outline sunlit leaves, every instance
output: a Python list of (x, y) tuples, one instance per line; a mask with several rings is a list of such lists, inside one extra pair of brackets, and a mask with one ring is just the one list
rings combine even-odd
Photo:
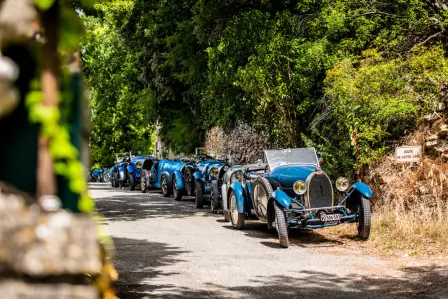
[(46, 10), (50, 8), (54, 3), (57, 0), (35, 0), (35, 2), (38, 8), (42, 10)]

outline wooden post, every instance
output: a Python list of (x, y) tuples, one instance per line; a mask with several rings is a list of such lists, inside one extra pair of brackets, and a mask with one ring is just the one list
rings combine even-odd
[[(59, 69), (58, 49), (59, 29), (59, 2), (57, 1), (50, 9), (43, 13), (42, 20), (46, 38), (46, 42), (44, 46), (43, 59), (43, 70), (41, 80), (43, 96), (43, 102), (46, 107), (58, 107), (59, 95), (58, 77)], [(56, 180), (54, 172), (54, 162), (49, 149), (49, 141), (47, 137), (39, 136), (38, 149), (37, 189), (37, 199), (44, 195), (55, 195), (57, 191), (56, 188)]]

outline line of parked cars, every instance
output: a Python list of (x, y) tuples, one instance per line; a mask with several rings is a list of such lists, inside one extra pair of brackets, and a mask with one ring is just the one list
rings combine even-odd
[[(334, 226), (345, 223), (356, 224), (358, 237), (364, 240), (369, 239), (371, 222), (371, 203), (372, 191), (367, 185), (359, 181), (351, 184), (347, 178), (340, 177), (333, 184), (329, 177), (321, 169), (322, 159), (319, 159), (314, 148), (278, 149), (265, 150), (262, 158), (254, 164), (244, 165), (236, 165), (229, 160), (218, 160), (203, 154), (197, 154), (193, 159), (175, 160), (160, 160), (139, 155), (117, 154), (115, 166), (110, 169), (110, 181), (112, 186), (123, 188), (128, 185), (132, 191), (139, 185), (142, 192), (160, 188), (164, 197), (173, 196), (175, 200), (181, 200), (183, 196), (194, 196), (196, 208), (201, 208), (205, 205), (209, 205), (211, 211), (215, 213), (222, 211), (225, 221), (231, 222), (234, 229), (243, 229), (247, 219), (257, 219), (267, 224), (268, 228), (276, 229), (281, 247), (289, 247), (289, 229), (300, 228), (313, 229)], [(344, 193), (341, 200), (337, 201), (334, 189)]]

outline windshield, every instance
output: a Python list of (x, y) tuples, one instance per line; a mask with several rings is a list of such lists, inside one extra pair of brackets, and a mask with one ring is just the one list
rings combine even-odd
[(318, 163), (318, 160), (315, 149), (316, 148), (309, 148), (282, 149), (265, 150), (265, 153), (267, 161), (271, 170), (280, 166), (292, 164), (296, 164), (315, 165)]

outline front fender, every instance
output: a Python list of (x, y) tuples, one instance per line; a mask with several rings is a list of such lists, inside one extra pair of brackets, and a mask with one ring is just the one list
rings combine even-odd
[(130, 165), (127, 166), (127, 171), (130, 173), (134, 172), (134, 168)]
[(277, 190), (272, 193), (272, 198), (277, 202), (283, 207), (285, 208), (289, 208), (291, 205), (291, 201), (290, 197), (283, 191), (281, 190)]
[(119, 173), (119, 180), (126, 180), (125, 168), (123, 167), (119, 167), (118, 171)]
[(174, 174), (176, 181), (177, 190), (181, 191), (182, 190), (184, 189), (184, 182), (183, 175), (180, 170), (176, 170), (175, 172), (174, 170)]
[(351, 189), (355, 189), (364, 197), (368, 199), (369, 199), (372, 197), (373, 193), (369, 186), (364, 183), (360, 182), (355, 182), (351, 187)]
[(195, 173), (193, 174), (195, 179), (201, 179), (202, 176), (200, 171), (195, 171), (197, 172), (193, 172)]
[[(237, 209), (239, 213), (244, 213), (246, 212), (245, 207), (245, 200), (243, 187), (240, 183), (236, 182), (235, 182), (233, 183), (232, 183), (230, 188), (233, 192), (235, 196), (237, 205)], [(230, 191), (229, 194), (230, 196)]]

